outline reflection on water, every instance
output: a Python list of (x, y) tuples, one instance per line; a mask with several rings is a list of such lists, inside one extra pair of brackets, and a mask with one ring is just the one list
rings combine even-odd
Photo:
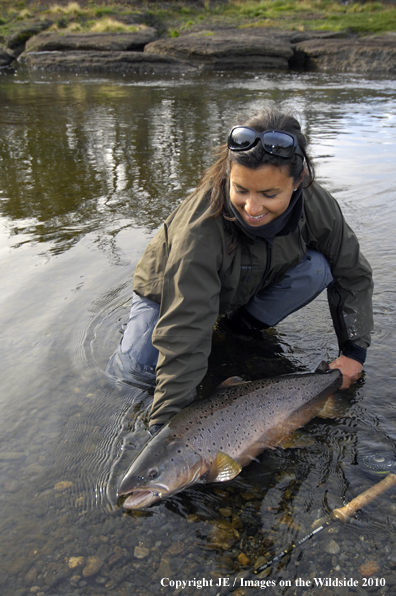
[[(4, 596), (34, 594), (63, 595), (229, 594), (233, 583), (239, 594), (262, 594), (261, 586), (243, 586), (243, 580), (257, 579), (251, 570), (309, 532), (313, 521), (374, 484), (381, 478), (364, 464), (366, 456), (379, 451), (395, 459), (395, 329), (393, 240), (396, 212), (394, 200), (395, 172), (396, 83), (392, 80), (343, 75), (221, 73), (177, 80), (136, 77), (102, 78), (1, 76), (0, 81), (0, 235), (2, 367), (0, 471), (1, 491), (0, 587)], [(230, 484), (195, 487), (145, 512), (123, 514), (116, 502), (116, 480), (146, 440), (151, 392), (107, 380), (103, 372), (127, 319), (134, 268), (153, 232), (196, 183), (211, 160), (211, 149), (223, 141), (234, 118), (269, 104), (297, 111), (311, 142), (319, 178), (336, 197), (361, 240), (362, 247), (375, 271), (375, 332), (364, 378), (340, 397), (335, 419), (314, 419), (296, 448), (265, 453)], [(298, 579), (345, 577), (360, 580), (354, 592), (361, 596), (371, 592), (363, 577), (369, 571), (386, 582), (373, 585), (376, 594), (394, 593), (396, 497), (392, 490), (359, 513), (351, 526), (333, 525), (258, 579), (273, 582), (270, 594), (304, 594), (307, 588), (295, 586)], [(203, 394), (235, 373), (251, 379), (316, 368), (321, 359), (333, 359), (338, 351), (324, 295), (268, 333), (262, 342), (237, 342), (215, 333), (208, 375), (199, 390)], [(322, 586), (310, 589), (314, 595), (331, 593)], [(175, 580), (191, 583), (178, 593)]]

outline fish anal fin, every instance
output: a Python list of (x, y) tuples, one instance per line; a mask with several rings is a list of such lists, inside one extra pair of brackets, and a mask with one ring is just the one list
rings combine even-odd
[(222, 482), (227, 481), (232, 479), (238, 475), (242, 469), (242, 466), (228, 455), (220, 451), (218, 451), (215, 459), (208, 473), (207, 478), (207, 482)]
[(218, 389), (235, 386), (247, 383), (250, 383), (250, 381), (246, 381), (241, 378), (242, 377), (237, 376), (233, 376), (228, 378), (224, 381), (218, 386)]

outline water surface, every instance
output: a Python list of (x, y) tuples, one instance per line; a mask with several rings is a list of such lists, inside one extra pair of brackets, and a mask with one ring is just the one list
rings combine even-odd
[[(229, 593), (229, 586), (210, 586), (228, 578), (242, 594), (262, 594), (260, 586), (240, 587), (256, 563), (272, 556), (309, 532), (312, 522), (381, 480), (364, 466), (365, 456), (378, 452), (395, 459), (395, 269), (394, 265), (396, 81), (355, 75), (222, 73), (186, 78), (50, 76), (0, 76), (0, 177), (1, 363), (0, 530), (0, 587), (5, 596), (33, 594), (123, 595)], [(231, 483), (193, 488), (141, 514), (126, 514), (116, 505), (116, 480), (146, 438), (151, 393), (109, 380), (103, 372), (128, 317), (134, 268), (148, 242), (162, 222), (196, 183), (212, 159), (211, 149), (223, 141), (236, 115), (249, 114), (266, 104), (297, 111), (310, 141), (319, 179), (338, 200), (375, 272), (375, 331), (363, 379), (340, 396), (336, 419), (316, 419), (307, 426), (310, 440), (298, 448), (264, 454)], [(294, 582), (339, 577), (358, 579), (353, 593), (392, 594), (395, 577), (396, 491), (391, 491), (363, 510), (351, 526), (335, 525), (291, 554), (263, 580), (273, 582), (267, 593), (297, 595), (307, 592)], [(216, 334), (208, 375), (200, 389), (203, 393), (234, 373), (253, 379), (317, 367), (320, 361), (337, 357), (337, 344), (324, 294), (304, 310), (290, 317), (259, 342), (236, 342)], [(364, 585), (362, 565), (369, 563), (382, 584)], [(191, 585), (178, 592), (175, 580), (189, 581)], [(325, 594), (323, 586), (310, 589), (313, 595)]]

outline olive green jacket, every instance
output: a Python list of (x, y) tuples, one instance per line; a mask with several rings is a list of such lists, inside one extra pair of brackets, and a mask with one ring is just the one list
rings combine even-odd
[(161, 304), (160, 317), (153, 334), (153, 344), (159, 351), (156, 388), (150, 420), (152, 424), (165, 422), (191, 401), (195, 389), (205, 375), (210, 352), (213, 328), (219, 315), (246, 304), (253, 295), (273, 282), (282, 279), (286, 272), (302, 260), (308, 246), (321, 252), (329, 262), (335, 283), (328, 290), (329, 305), (340, 348), (349, 340), (366, 349), (370, 343), (370, 333), (373, 327), (371, 298), (373, 285), (370, 265), (360, 252), (358, 240), (343, 218), (339, 205), (331, 195), (316, 183), (304, 191), (304, 210), (297, 230), (289, 235), (276, 237), (273, 242), (270, 266), (265, 279), (263, 278), (267, 263), (267, 242), (256, 242), (245, 233), (240, 243), (232, 250), (234, 224), (221, 216), (213, 218), (206, 197), (197, 195), (189, 197), (169, 216), (161, 229), (149, 244), (137, 266), (134, 277), (134, 292)]

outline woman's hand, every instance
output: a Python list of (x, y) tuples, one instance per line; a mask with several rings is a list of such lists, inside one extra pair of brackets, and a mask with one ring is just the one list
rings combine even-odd
[(343, 381), (342, 385), (339, 389), (346, 389), (350, 387), (350, 385), (357, 381), (360, 377), (362, 373), (363, 365), (359, 362), (353, 359), (343, 355), (342, 355), (328, 365), (330, 369), (334, 369), (339, 368), (343, 375)]

